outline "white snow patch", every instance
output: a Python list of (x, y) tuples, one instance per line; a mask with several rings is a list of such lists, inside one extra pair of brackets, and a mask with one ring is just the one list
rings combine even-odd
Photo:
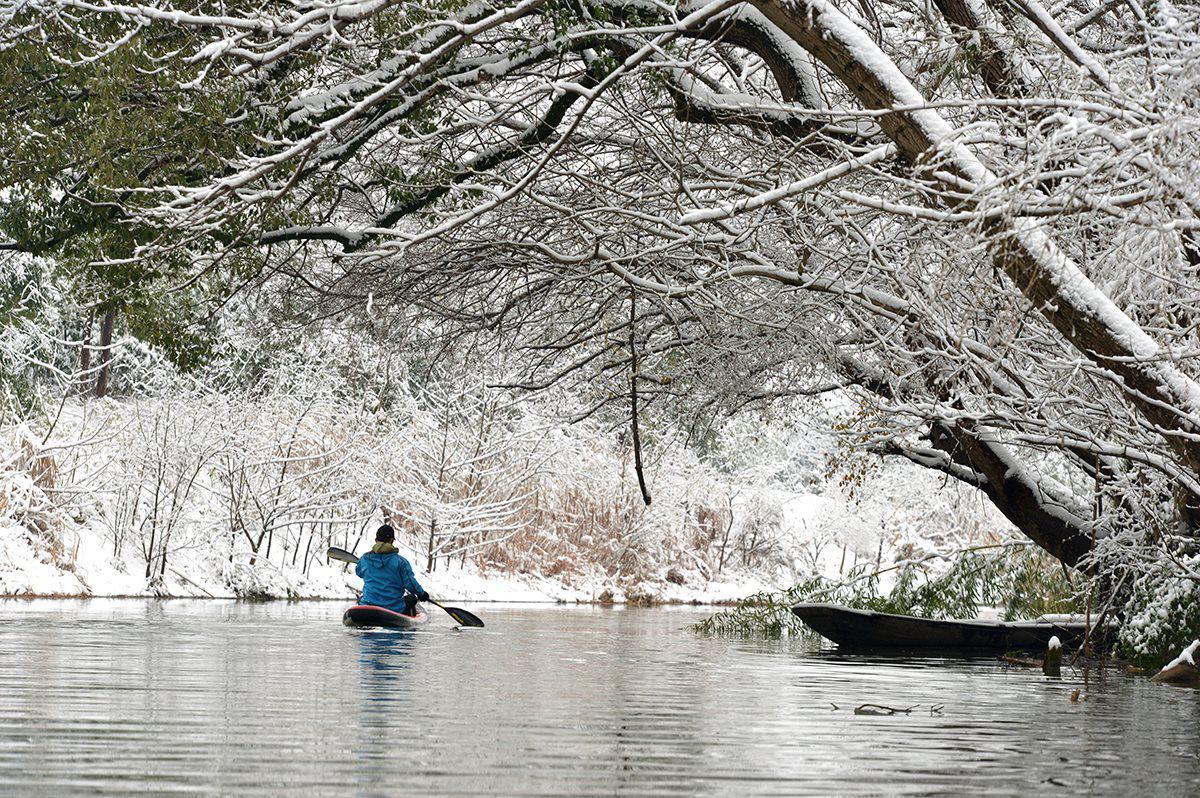
[(1177, 666), (1184, 664), (1190, 665), (1196, 667), (1195, 655), (1200, 648), (1200, 639), (1194, 641), (1175, 659), (1162, 668), (1160, 673), (1168, 671)]

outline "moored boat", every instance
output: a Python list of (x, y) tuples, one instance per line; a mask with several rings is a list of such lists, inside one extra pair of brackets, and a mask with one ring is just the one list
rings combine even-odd
[(348, 626), (359, 627), (379, 627), (403, 629), (414, 629), (422, 626), (430, 619), (426, 613), (417, 610), (416, 615), (408, 615), (385, 608), (372, 605), (355, 605), (345, 611), (343, 617), (343, 623)]
[[(1058, 637), (1064, 647), (1080, 646), (1088, 630), (1087, 620), (1079, 616), (1045, 616), (1040, 620), (1007, 622), (978, 620), (936, 620), (848, 608), (837, 604), (801, 603), (792, 607), (792, 612), (817, 633), (846, 649), (921, 649), (986, 651), (1001, 652), (1009, 650), (1040, 650), (1046, 648), (1051, 637)], [(1091, 642), (1103, 649), (1110, 641), (1110, 635), (1103, 630), (1093, 630)]]

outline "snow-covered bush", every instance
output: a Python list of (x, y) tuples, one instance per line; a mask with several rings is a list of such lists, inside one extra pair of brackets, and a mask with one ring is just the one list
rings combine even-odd
[(1157, 665), (1169, 659), (1170, 655), (1200, 636), (1200, 556), (1194, 555), (1153, 565), (1135, 579), (1133, 588), (1123, 609), (1124, 621), (1121, 632), (1121, 641), (1127, 653), (1136, 661), (1147, 664)]

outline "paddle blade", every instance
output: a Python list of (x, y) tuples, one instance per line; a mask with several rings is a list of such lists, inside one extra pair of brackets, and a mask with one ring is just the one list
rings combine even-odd
[(431, 600), (431, 602), (445, 611), (460, 625), (466, 627), (481, 628), (485, 627), (483, 621), (473, 614), (461, 608), (444, 606)]
[(327, 558), (341, 561), (353, 564), (357, 563), (359, 558), (347, 550), (336, 547), (331, 547), (327, 549)]

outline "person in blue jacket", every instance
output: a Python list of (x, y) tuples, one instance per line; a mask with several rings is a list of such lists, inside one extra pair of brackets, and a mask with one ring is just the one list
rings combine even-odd
[(358, 561), (354, 572), (365, 581), (359, 604), (382, 607), (411, 616), (416, 614), (417, 601), (429, 601), (429, 595), (417, 581), (410, 563), (400, 554), (394, 544), (394, 528), (385, 524), (376, 531), (376, 542), (369, 553), (365, 553)]

